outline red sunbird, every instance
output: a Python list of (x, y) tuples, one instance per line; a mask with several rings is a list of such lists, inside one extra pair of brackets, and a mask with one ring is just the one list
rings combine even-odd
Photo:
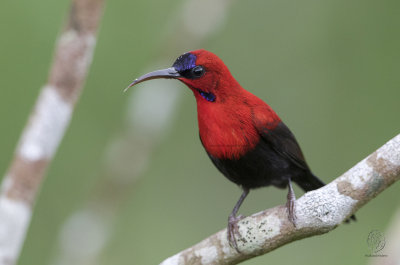
[(272, 185), (279, 188), (288, 188), (287, 202), (288, 218), (295, 226), (296, 218), (294, 211), (295, 199), (291, 181), (295, 182), (306, 192), (323, 187), (324, 183), (312, 173), (293, 134), (269, 105), (259, 98), (246, 90), (236, 81), (223, 61), (213, 53), (205, 50), (196, 50), (181, 55), (170, 68), (151, 72), (140, 77), (131, 83), (128, 88), (147, 80), (162, 78), (179, 80), (191, 89), (196, 99), (200, 140), (212, 162), (221, 172), (227, 178), (241, 187), (243, 192), (228, 218), (227, 234), (230, 245), (239, 251), (235, 235), (239, 233), (237, 223), (243, 216), (236, 216), (240, 206), (251, 189)]

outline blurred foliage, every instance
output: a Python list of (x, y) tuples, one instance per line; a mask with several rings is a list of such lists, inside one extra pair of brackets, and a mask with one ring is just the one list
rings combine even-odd
[[(328, 1), (251, 0), (233, 2), (221, 31), (207, 40), (203, 47), (216, 53), (222, 58), (242, 85), (269, 103), (295, 133), (314, 172), (328, 183), (333, 179), (400, 132), (400, 73), (400, 2), (394, 0), (372, 1)], [(131, 79), (143, 73), (148, 65), (164, 53), (165, 37), (170, 30), (168, 22), (177, 12), (184, 1), (139, 0), (129, 1), (114, 0), (107, 2), (94, 59), (88, 80), (70, 126), (50, 169), (38, 200), (29, 232), (19, 264), (50, 264), (57, 250), (58, 231), (67, 217), (90, 197), (98, 181), (106, 176), (104, 158), (109, 138), (123, 131), (128, 97), (121, 92)], [(183, 94), (172, 128), (165, 132), (165, 138), (155, 151), (148, 169), (141, 177), (134, 191), (121, 208), (113, 236), (102, 256), (103, 264), (155, 264), (224, 227), (229, 213), (240, 194), (239, 189), (223, 178), (210, 162), (198, 140), (195, 101), (190, 92), (177, 82)], [(55, 41), (68, 8), (69, 1), (18, 1), (2, 0), (0, 4), (0, 103), (1, 137), (0, 170), (6, 171), (21, 132), (41, 86), (45, 83)], [(357, 213), (358, 221), (349, 225), (344, 225), (331, 233), (293, 243), (264, 256), (245, 262), (245, 264), (364, 264), (368, 261), (366, 239), (372, 229), (384, 230), (399, 202), (397, 183)], [(285, 202), (286, 191), (268, 187), (251, 193), (241, 209), (244, 214), (250, 214)], [(201, 47), (187, 47), (177, 54), (167, 54), (171, 62), (181, 53)], [(205, 12), (200, 20), (186, 23), (200, 23), (208, 18)], [(296, 189), (298, 197), (303, 193)]]

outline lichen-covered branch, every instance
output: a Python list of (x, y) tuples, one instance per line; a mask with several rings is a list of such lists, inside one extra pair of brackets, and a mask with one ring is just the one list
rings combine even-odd
[(360, 162), (348, 171), (327, 185), (317, 190), (306, 193), (296, 201), (296, 208), (297, 224), (295, 228), (287, 217), (286, 207), (278, 206), (245, 218), (239, 222), (239, 228), (240, 236), (237, 236), (240, 253), (229, 246), (225, 229), (207, 238), (201, 242), (165, 260), (161, 265), (228, 264), (236, 264), (253, 257), (267, 253), (290, 242), (315, 235), (322, 234), (334, 229), (372, 199), (400, 178), (400, 134)]
[[(105, 173), (85, 203), (68, 217), (59, 232), (58, 245), (59, 250), (50, 264), (57, 265), (65, 264), (82, 265), (102, 263), (103, 253), (113, 237), (113, 233), (117, 218), (123, 210), (120, 206), (124, 204), (127, 196), (131, 196), (134, 192), (138, 180), (147, 169), (154, 150), (172, 124), (183, 91), (172, 82), (160, 83), (150, 81), (124, 95), (129, 97), (124, 132), (119, 132), (109, 139), (108, 145), (105, 149), (106, 167)], [(171, 13), (162, 26), (167, 34), (160, 40), (162, 55), (157, 57), (158, 65), (169, 65), (171, 54), (179, 54), (191, 47), (200, 46), (206, 39), (220, 31), (232, 1), (226, 0), (215, 1), (211, 0), (187, 0), (175, 4), (175, 11)], [(192, 23), (192, 21), (202, 20), (204, 12), (207, 12), (207, 20), (200, 23)], [(151, 69), (157, 66), (149, 64), (146, 69)], [(197, 12), (187, 12), (187, 10), (197, 10)], [(147, 104), (151, 101), (158, 104)], [(213, 8), (213, 12), (207, 11)], [(118, 189), (118, 195), (114, 191)]]
[(10, 167), (3, 180), (0, 191), (0, 265), (10, 265), (16, 263), (23, 243), (32, 212), (33, 205), (46, 170), (54, 155), (69, 123), (75, 103), (80, 95), (91, 61), (96, 41), (96, 33), (102, 13), (103, 0), (73, 0), (66, 25), (58, 40), (53, 63), (47, 84), (43, 87), (20, 140)]

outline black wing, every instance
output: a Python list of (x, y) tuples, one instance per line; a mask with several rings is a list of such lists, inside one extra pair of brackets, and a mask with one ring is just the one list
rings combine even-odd
[(310, 171), (306, 162), (300, 147), (293, 134), (287, 126), (281, 121), (274, 129), (261, 128), (258, 129), (261, 136), (264, 141), (277, 153), (281, 156), (288, 160), (301, 169)]
[(306, 162), (303, 154), (300, 147), (293, 134), (287, 126), (281, 121), (274, 129), (263, 129), (259, 130), (259, 132), (263, 141), (270, 146), (270, 148), (276, 152), (280, 156), (284, 159), (288, 161), (293, 165), (291, 170), (292, 180), (296, 182), (305, 192), (317, 189), (325, 185), (321, 180), (312, 173)]

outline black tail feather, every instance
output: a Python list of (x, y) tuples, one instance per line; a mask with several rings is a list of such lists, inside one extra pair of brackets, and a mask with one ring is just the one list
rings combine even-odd
[(292, 179), (306, 192), (311, 191), (322, 187), (326, 184), (322, 181), (320, 179), (310, 172), (308, 173), (310, 174), (305, 175), (300, 179)]

